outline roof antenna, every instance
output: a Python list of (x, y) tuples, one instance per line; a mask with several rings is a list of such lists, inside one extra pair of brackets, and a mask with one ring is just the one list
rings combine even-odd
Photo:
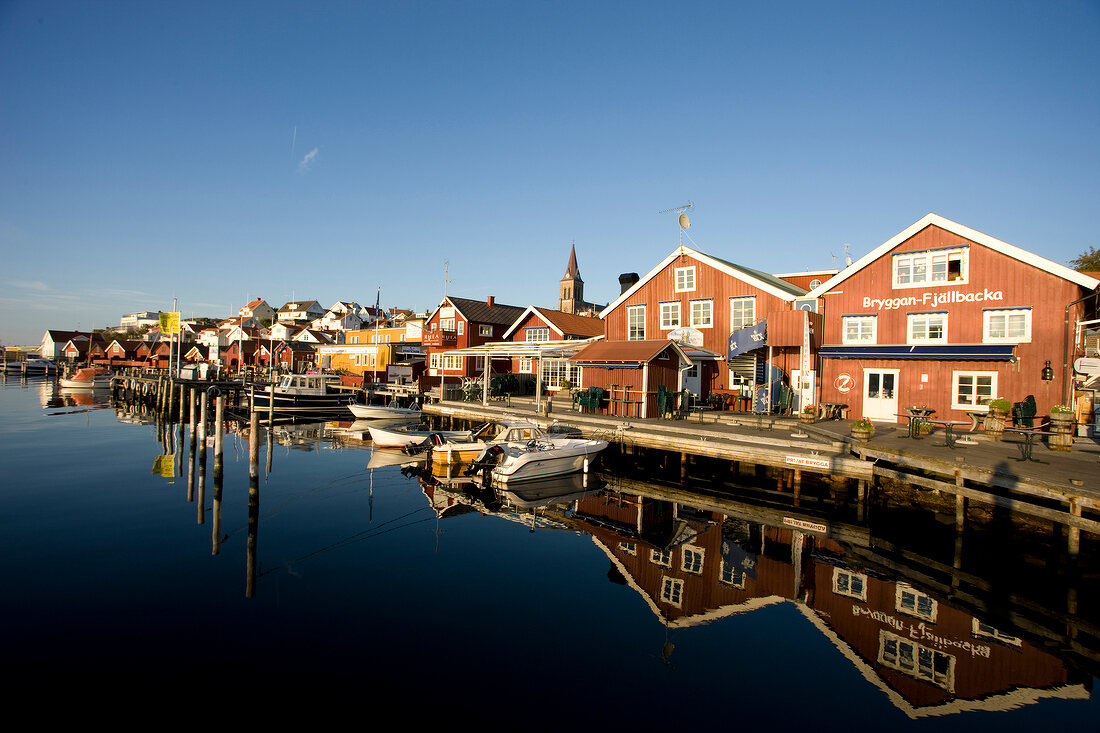
[(850, 255), (850, 244), (846, 243), (844, 244), (845, 251), (845, 267), (852, 265), (852, 259)]
[(449, 260), (445, 260), (444, 267), (445, 270), (443, 283), (444, 285), (444, 299), (448, 298), (447, 297), (448, 289), (448, 285), (451, 281), (449, 278)]
[(693, 208), (693, 202), (689, 201), (687, 204), (658, 212), (659, 214), (668, 213), (675, 211), (680, 212), (678, 220), (680, 233), (679, 246), (683, 247), (683, 236), (684, 230), (690, 227), (690, 222), (686, 212), (687, 209)]

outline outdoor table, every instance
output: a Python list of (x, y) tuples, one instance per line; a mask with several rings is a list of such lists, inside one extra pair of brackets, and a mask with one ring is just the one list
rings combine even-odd
[(918, 414), (908, 413), (897, 413), (896, 417), (904, 418), (909, 420), (908, 429), (908, 438), (920, 439), (919, 431), (919, 427), (922, 422), (928, 422), (927, 416)]
[(821, 402), (819, 405), (820, 414), (818, 419), (840, 419), (843, 411), (847, 409), (848, 405), (844, 403)]
[(698, 414), (700, 423), (704, 422), (703, 421), (703, 416), (704, 412), (713, 410), (712, 406), (708, 404), (698, 404), (691, 407), (691, 411)]
[(927, 418), (920, 418), (923, 420), (935, 424), (943, 426), (945, 429), (946, 446), (952, 449), (956, 447), (956, 439), (953, 432), (953, 428), (958, 425), (965, 425), (970, 424), (966, 421), (946, 420), (931, 420)]
[(970, 432), (976, 432), (978, 426), (988, 414), (984, 411), (973, 410), (965, 412), (972, 422)]
[(1022, 461), (1027, 460), (1035, 462), (1042, 462), (1038, 459), (1033, 457), (1033, 449), (1036, 436), (1040, 436), (1047, 433), (1040, 427), (1027, 428), (1025, 427), (1005, 427), (1003, 431), (1019, 433), (1024, 436), (1024, 442), (1021, 448), (1021, 458), (1015, 460)]

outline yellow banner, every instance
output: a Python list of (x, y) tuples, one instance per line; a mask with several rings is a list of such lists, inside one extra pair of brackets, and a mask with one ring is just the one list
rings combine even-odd
[(169, 333), (173, 334), (179, 332), (180, 312), (159, 312), (159, 324), (160, 330), (164, 333)]

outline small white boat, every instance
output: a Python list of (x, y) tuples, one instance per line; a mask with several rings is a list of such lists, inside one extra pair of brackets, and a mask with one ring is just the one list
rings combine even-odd
[(432, 449), (432, 461), (438, 463), (467, 463), (474, 460), (489, 446), (512, 441), (527, 441), (542, 435), (539, 427), (534, 423), (523, 420), (500, 421), (496, 434), (485, 440), (471, 441), (461, 441), (445, 440), (441, 442), (425, 441), (408, 446), (404, 449), (409, 453), (421, 452), (428, 449)]
[(609, 445), (607, 441), (581, 438), (559, 438), (542, 435), (528, 441), (509, 442), (490, 447), (473, 462), (473, 470), (491, 470), (492, 479), (503, 483), (556, 476), (588, 470), (590, 463)]
[(426, 430), (413, 426), (390, 426), (386, 427), (370, 425), (367, 429), (375, 446), (381, 448), (403, 448), (410, 445), (422, 443), (433, 436), (439, 436), (439, 439), (457, 442), (471, 442), (478, 431), (474, 430), (456, 431), (438, 431)]
[(415, 403), (407, 408), (399, 407), (394, 401), (387, 405), (377, 405), (350, 403), (348, 407), (357, 419), (388, 419), (405, 417), (410, 418), (418, 418), (422, 414), (419, 406)]
[(68, 377), (59, 378), (59, 386), (66, 389), (109, 389), (111, 376), (105, 367), (86, 367), (79, 369)]

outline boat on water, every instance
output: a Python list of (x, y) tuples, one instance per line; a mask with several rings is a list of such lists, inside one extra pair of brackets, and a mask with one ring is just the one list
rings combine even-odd
[(253, 392), (253, 409), (263, 411), (273, 407), (275, 412), (288, 413), (319, 413), (341, 410), (356, 399), (353, 393), (345, 393), (335, 388), (340, 384), (340, 375), (315, 373), (285, 375), (277, 385), (269, 385), (265, 390)]
[(415, 425), (407, 425), (368, 426), (367, 429), (375, 446), (379, 448), (404, 448), (410, 445), (422, 443), (433, 436), (438, 436), (439, 441), (472, 442), (475, 436), (488, 426), (487, 424), (481, 428), (462, 431), (436, 431), (421, 429)]
[(3, 362), (4, 370), (9, 373), (24, 373), (30, 375), (39, 375), (57, 371), (57, 364), (52, 360), (32, 355), (24, 359)]
[(607, 441), (594, 439), (557, 437), (540, 435), (527, 441), (510, 441), (490, 446), (474, 460), (468, 471), (472, 473), (488, 471), (494, 481), (504, 483), (545, 478), (580, 472), (587, 472), (590, 463), (609, 445)]
[(405, 418), (418, 418), (422, 415), (420, 408), (415, 402), (408, 408), (399, 407), (395, 401), (387, 405), (378, 405), (351, 403), (348, 407), (357, 419), (382, 419)]
[(78, 369), (68, 377), (59, 378), (58, 382), (60, 387), (73, 390), (82, 389), (109, 389), (111, 376), (108, 370), (104, 367), (86, 367)]
[(423, 441), (404, 447), (405, 453), (414, 454), (430, 450), (432, 454), (432, 461), (438, 463), (467, 463), (472, 461), (491, 445), (515, 441), (528, 441), (541, 435), (541, 430), (535, 423), (523, 420), (508, 420), (499, 422), (497, 432), (487, 439), (469, 441), (441, 440), (433, 438), (431, 434)]

